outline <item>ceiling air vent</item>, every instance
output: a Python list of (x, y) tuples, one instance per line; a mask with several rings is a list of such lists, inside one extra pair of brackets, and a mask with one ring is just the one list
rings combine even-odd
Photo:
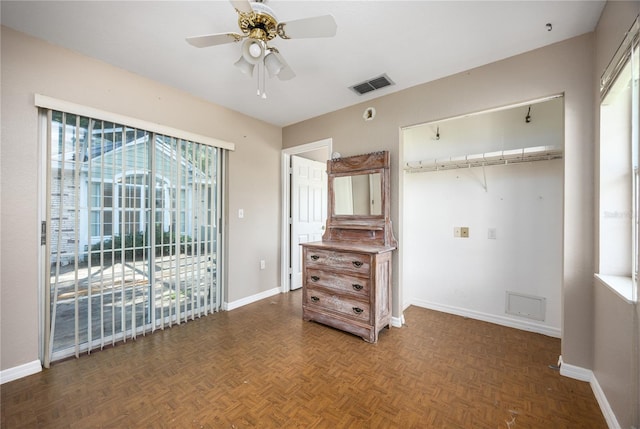
[(350, 87), (350, 89), (357, 93), (358, 95), (362, 95), (369, 92), (394, 84), (386, 74), (376, 77), (364, 82), (359, 83)]

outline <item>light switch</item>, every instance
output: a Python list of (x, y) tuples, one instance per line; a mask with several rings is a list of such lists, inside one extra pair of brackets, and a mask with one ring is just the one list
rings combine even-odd
[(460, 227), (460, 236), (463, 238), (468, 238), (469, 236), (469, 227)]
[(238, 218), (242, 219), (243, 217), (244, 219), (244, 211), (243, 209), (239, 209), (238, 212)]
[(488, 231), (488, 239), (493, 239), (493, 240), (497, 239), (497, 233), (496, 228), (489, 228)]

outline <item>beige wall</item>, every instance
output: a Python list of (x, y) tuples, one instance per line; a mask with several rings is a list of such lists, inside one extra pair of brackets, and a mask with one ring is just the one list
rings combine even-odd
[[(565, 129), (563, 291), (562, 352), (565, 362), (584, 368), (591, 368), (593, 360), (592, 343), (593, 294), (593, 210), (594, 120), (593, 81), (593, 34), (586, 34), (566, 41), (373, 100), (286, 127), (283, 131), (283, 146), (288, 147), (329, 137), (333, 138), (333, 149), (345, 156), (380, 150), (390, 150), (392, 160), (392, 219), (400, 247), (394, 260), (397, 274), (402, 252), (402, 227), (399, 223), (400, 215), (400, 127), (432, 121), (563, 93), (565, 101)], [(394, 276), (394, 316), (400, 316), (403, 300), (400, 274)], [(363, 122), (362, 113), (368, 105), (374, 107), (378, 113), (373, 121)]]
[[(279, 128), (206, 102), (196, 97), (128, 72), (2, 27), (1, 42), (2, 125), (1, 129), (0, 252), (0, 296), (1, 304), (0, 371), (38, 360), (38, 280), (39, 224), (38, 203), (39, 187), (37, 110), (34, 106), (34, 93), (41, 94), (235, 143), (236, 151), (229, 154), (228, 177), (228, 211), (232, 214), (228, 219), (228, 289), (225, 301), (230, 302), (279, 287), (280, 166), (281, 132)], [(266, 270), (259, 271), (259, 259), (266, 259)], [(244, 208), (245, 219), (237, 219), (238, 208)]]
[[(611, 409), (621, 428), (639, 427), (640, 423), (640, 355), (638, 351), (638, 343), (640, 339), (640, 311), (638, 305), (632, 305), (621, 299), (618, 295), (596, 280), (594, 284), (594, 329), (593, 347), (594, 353), (593, 372), (610, 405)], [(604, 8), (595, 32), (595, 99), (596, 159), (600, 149), (598, 128), (599, 124), (599, 98), (598, 81), (640, 11), (640, 1), (609, 1)], [(598, 259), (596, 245), (596, 264)], [(595, 175), (598, 177), (598, 167)]]
[[(615, 344), (638, 334), (638, 326), (617, 330), (608, 314), (619, 307), (605, 291), (593, 289), (594, 220), (594, 144), (597, 140), (597, 80), (640, 7), (640, 2), (608, 2), (596, 32), (449, 77), (286, 127), (282, 130), (100, 62), (58, 48), (3, 27), (1, 44), (2, 121), (0, 155), (0, 327), (0, 371), (38, 359), (38, 172), (38, 130), (33, 98), (34, 92), (190, 131), (235, 143), (237, 150), (229, 155), (229, 241), (227, 302), (235, 301), (279, 286), (280, 146), (285, 148), (333, 137), (333, 150), (349, 155), (385, 149), (392, 153), (392, 221), (401, 246), (395, 257), (394, 294), (394, 315), (399, 316), (404, 305), (398, 263), (402, 250), (402, 227), (399, 223), (401, 206), (400, 127), (441, 119), (561, 93), (565, 95), (564, 231), (562, 353), (566, 363), (590, 369), (606, 383), (621, 376), (613, 370), (615, 360), (607, 351), (609, 334), (616, 331)], [(624, 428), (633, 416), (633, 405), (618, 403), (616, 393), (611, 391), (612, 407)], [(362, 121), (362, 112), (371, 105), (378, 112), (374, 121)], [(622, 320), (639, 320), (637, 314), (621, 315)], [(267, 269), (259, 272), (259, 259), (266, 259)], [(632, 359), (638, 364), (638, 352), (628, 349)], [(245, 212), (245, 219), (238, 219), (237, 212), (241, 207)], [(633, 382), (624, 388), (634, 389)]]

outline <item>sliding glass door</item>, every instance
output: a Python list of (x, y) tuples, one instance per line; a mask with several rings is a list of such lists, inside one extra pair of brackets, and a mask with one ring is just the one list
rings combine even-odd
[(45, 280), (45, 363), (98, 348), (217, 311), (220, 306), (220, 283), (218, 277), (221, 149), (114, 123), (56, 111), (47, 110), (47, 218)]

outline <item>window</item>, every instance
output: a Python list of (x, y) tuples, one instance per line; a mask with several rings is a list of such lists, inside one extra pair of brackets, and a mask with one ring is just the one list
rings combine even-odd
[(600, 114), (600, 168), (599, 223), (600, 227), (599, 266), (599, 276), (625, 298), (631, 301), (638, 301), (637, 282), (640, 252), (639, 247), (640, 231), (638, 227), (640, 196), (638, 164), (639, 166), (639, 100), (638, 81), (640, 64), (639, 60), (638, 43), (639, 27), (636, 21), (602, 78)]
[(222, 148), (117, 122), (43, 107), (43, 124), (46, 129), (47, 164), (47, 229), (45, 275), (45, 342), (44, 363), (89, 351), (218, 311), (221, 305), (221, 290), (219, 266), (220, 241)]
[(108, 182), (104, 183), (96, 183), (92, 180), (91, 195), (91, 205), (92, 209), (91, 216), (91, 231), (92, 245), (103, 236), (108, 237), (112, 237), (113, 226), (112, 222), (113, 210), (113, 184)]

